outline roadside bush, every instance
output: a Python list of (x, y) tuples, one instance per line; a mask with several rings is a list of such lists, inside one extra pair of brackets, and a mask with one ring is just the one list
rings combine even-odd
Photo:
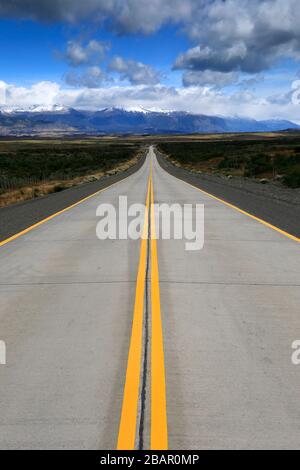
[(254, 176), (271, 171), (273, 170), (273, 166), (271, 162), (271, 160), (269, 156), (264, 154), (259, 154), (253, 156), (247, 160), (245, 169), (249, 176)]
[(300, 188), (300, 167), (298, 167), (288, 171), (284, 178), (284, 182), (288, 187), (295, 188)]
[(299, 137), (271, 139), (248, 139), (242, 140), (237, 137), (236, 140), (220, 140), (188, 142), (174, 142), (160, 143), (159, 148), (165, 153), (170, 156), (181, 165), (190, 169), (200, 165), (206, 171), (221, 171), (232, 170), (246, 177), (263, 177), (266, 175), (271, 178), (280, 175), (283, 177), (282, 182), (288, 186), (294, 188), (300, 187), (299, 179), (300, 165), (300, 141)]
[(59, 183), (55, 185), (53, 189), (53, 192), (60, 192), (64, 190), (65, 188), (65, 186), (63, 184)]
[(94, 172), (108, 171), (112, 169), (117, 165), (122, 164), (131, 159), (138, 150), (139, 146), (134, 144), (108, 144), (72, 145), (67, 143), (57, 146), (42, 144), (24, 144), (25, 148), (17, 148), (12, 152), (8, 150), (1, 148), (0, 157), (0, 191), (4, 192), (28, 186), (32, 186), (40, 183), (61, 180), (61, 181), (87, 175)]

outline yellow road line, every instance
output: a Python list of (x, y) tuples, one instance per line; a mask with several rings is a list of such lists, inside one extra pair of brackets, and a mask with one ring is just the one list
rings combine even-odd
[(150, 444), (151, 450), (168, 450), (168, 444), (167, 413), (166, 404), (166, 387), (164, 359), (163, 338), (162, 323), (160, 301), (159, 275), (157, 250), (154, 203), (154, 195), (152, 177), (152, 164), (151, 166), (151, 257), (151, 305), (152, 313), (151, 322), (152, 326), (151, 345), (151, 423)]
[(124, 180), (121, 180), (108, 186), (88, 196), (69, 206), (62, 210), (57, 212), (46, 218), (36, 223), (24, 230), (0, 242), (0, 247), (1, 247), (7, 244), (24, 235), (45, 223), (66, 212), (73, 208), (94, 197), (114, 186), (123, 181)]
[(141, 372), (143, 341), (143, 326), (145, 291), (149, 222), (148, 217), (150, 205), (151, 230), (150, 239), (151, 251), (151, 353), (151, 417), (150, 446), (152, 450), (168, 450), (168, 443), (166, 397), (166, 388), (163, 343), (163, 335), (160, 302), (159, 276), (155, 228), (154, 197), (152, 178), (152, 165), (151, 163), (147, 195), (145, 216), (136, 288), (136, 292), (132, 328), (127, 367), (121, 415), (117, 448), (119, 450), (134, 450), (136, 437)]
[(149, 220), (150, 178), (149, 178), (143, 234), (141, 244), (140, 258), (136, 286), (136, 290), (132, 329), (128, 359), (123, 399), (117, 447), (118, 450), (133, 450), (135, 446), (136, 430), (138, 407), (141, 369), (142, 349), (143, 326), (144, 306), (147, 254), (148, 232)]
[(225, 205), (243, 214), (275, 231), (287, 237), (292, 240), (297, 242), (300, 243), (300, 238), (297, 237), (271, 224), (260, 218), (255, 216), (248, 212), (243, 210), (236, 206), (220, 198), (219, 198), (208, 192), (199, 188), (192, 184), (174, 175), (171, 175), (171, 176), (195, 189)]

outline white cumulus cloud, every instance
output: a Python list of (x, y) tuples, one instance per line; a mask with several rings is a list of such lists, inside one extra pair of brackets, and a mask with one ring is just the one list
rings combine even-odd
[(88, 67), (84, 72), (80, 73), (73, 71), (68, 72), (65, 76), (65, 80), (67, 84), (73, 87), (99, 88), (103, 83), (109, 81), (109, 80), (105, 72), (97, 66)]
[(232, 116), (236, 115), (258, 119), (272, 119), (277, 118), (294, 120), (299, 123), (299, 106), (298, 101), (292, 100), (292, 89), (286, 91), (285, 99), (274, 99), (274, 96), (257, 97), (250, 91), (242, 90), (228, 94), (216, 89), (205, 87), (195, 87), (179, 88), (160, 85), (116, 86), (93, 88), (65, 88), (53, 82), (40, 82), (28, 88), (0, 82), (0, 105), (4, 107), (40, 105), (45, 106), (57, 105), (62, 106), (68, 106), (80, 109), (100, 109), (112, 106), (116, 106), (133, 109), (141, 106), (148, 109), (161, 109), (179, 111), (187, 111), (198, 114)]
[(222, 88), (229, 85), (236, 84), (238, 81), (238, 73), (234, 72), (229, 72), (227, 73), (215, 71), (205, 70), (203, 71), (188, 71), (183, 74), (183, 85), (187, 87), (190, 86), (210, 86), (214, 88)]
[(115, 56), (112, 60), (109, 65), (109, 70), (115, 72), (119, 72), (121, 80), (128, 80), (131, 84), (136, 85), (146, 84), (147, 85), (153, 85), (158, 84), (160, 80), (159, 73), (151, 66), (138, 61), (130, 60), (126, 60), (119, 56)]
[(90, 64), (97, 64), (101, 62), (104, 58), (106, 53), (109, 48), (108, 44), (106, 43), (94, 40), (90, 40), (85, 46), (81, 42), (75, 41), (69, 41), (67, 45), (66, 51), (64, 57), (69, 64), (74, 67)]

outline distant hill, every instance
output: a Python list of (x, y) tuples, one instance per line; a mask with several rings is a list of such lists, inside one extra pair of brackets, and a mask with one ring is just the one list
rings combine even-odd
[(300, 129), (298, 125), (292, 122), (283, 120), (272, 120), (258, 121), (246, 118), (209, 116), (202, 114), (192, 114), (185, 112), (158, 112), (143, 110), (132, 111), (119, 108), (109, 108), (96, 111), (84, 111), (56, 106), (48, 107), (37, 106), (26, 109), (8, 108), (0, 108), (0, 136), (13, 136), (30, 135), (34, 136), (61, 133), (66, 135), (79, 134), (97, 135), (102, 134), (182, 134), (205, 133), (248, 132), (267, 132)]

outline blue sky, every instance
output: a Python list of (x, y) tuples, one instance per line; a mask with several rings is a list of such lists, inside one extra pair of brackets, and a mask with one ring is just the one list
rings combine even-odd
[(63, 58), (67, 42), (71, 40), (86, 42), (91, 39), (110, 43), (110, 48), (102, 64), (107, 65), (112, 57), (117, 55), (129, 60), (141, 61), (152, 65), (161, 71), (163, 75), (162, 82), (180, 86), (182, 74), (175, 71), (170, 74), (170, 70), (178, 55), (186, 50), (190, 45), (188, 38), (177, 28), (171, 25), (167, 25), (152, 35), (146, 35), (138, 33), (128, 35), (124, 34), (116, 34), (108, 29), (95, 30), (92, 34), (88, 32), (88, 26), (70, 25), (68, 23), (48, 24), (27, 20), (2, 19), (0, 22), (1, 34), (0, 38), (1, 80), (19, 85), (29, 85), (41, 80), (53, 80), (59, 83), (63, 83), (64, 74), (68, 72), (70, 68)]
[(298, 90), (300, 86), (300, 6), (297, 0), (154, 0), (150, 3), (145, 0), (38, 0), (16, 1), (0, 0), (0, 106), (60, 105), (87, 108), (99, 108), (109, 106), (119, 106), (135, 109), (141, 107), (166, 110), (182, 110), (206, 114), (243, 115), (258, 118), (285, 118), (300, 121)]

